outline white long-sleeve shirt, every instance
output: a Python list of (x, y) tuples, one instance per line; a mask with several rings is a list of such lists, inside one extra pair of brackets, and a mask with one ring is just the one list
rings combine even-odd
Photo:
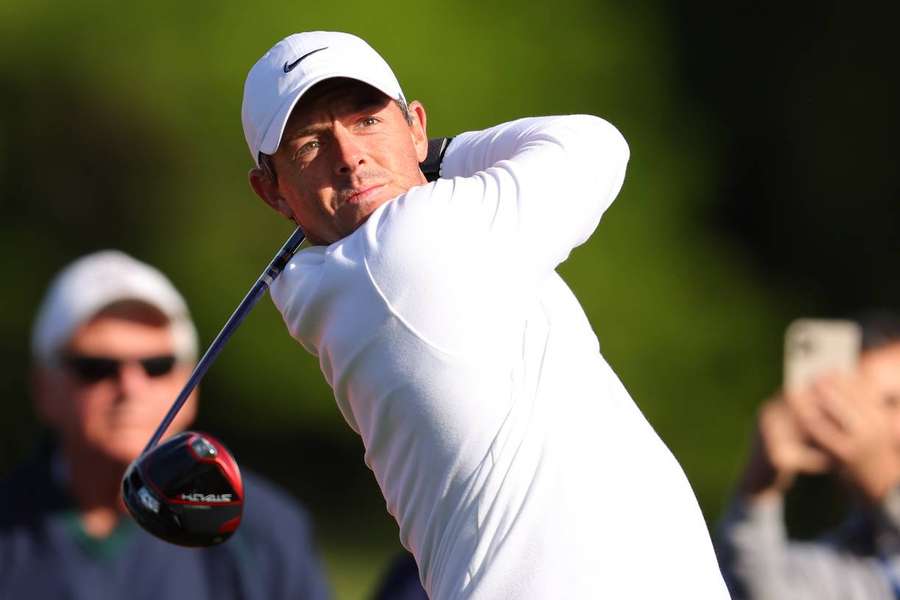
[(292, 335), (317, 357), (345, 420), (363, 439), (366, 459), (400, 528), (401, 542), (415, 555), (425, 588), (433, 600), (468, 599), (644, 598), (727, 599), (704, 521), (684, 472), (640, 412), (601, 355), (597, 339), (579, 303), (554, 269), (590, 236), (622, 185), (629, 150), (619, 131), (602, 119), (584, 115), (525, 119), (455, 137), (447, 152), (439, 181), (416, 187), (382, 206), (354, 233), (328, 247), (313, 247), (297, 253), (271, 291)]

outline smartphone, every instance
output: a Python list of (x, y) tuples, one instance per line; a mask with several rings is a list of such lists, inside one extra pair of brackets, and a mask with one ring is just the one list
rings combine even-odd
[(783, 384), (786, 391), (801, 389), (807, 386), (817, 377), (827, 372), (852, 372), (856, 367), (861, 349), (862, 334), (860, 326), (856, 322), (844, 320), (803, 319), (794, 320), (786, 329), (784, 347)]

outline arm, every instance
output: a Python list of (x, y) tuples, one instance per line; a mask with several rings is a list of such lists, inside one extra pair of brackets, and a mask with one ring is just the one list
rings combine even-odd
[(428, 185), (415, 187), (377, 211), (351, 243), (365, 243), (366, 266), (374, 287), (392, 312), (423, 340), (449, 354), (490, 355), (508, 351), (527, 304), (571, 250), (588, 238), (621, 186), (628, 155), (627, 144), (616, 129), (598, 117), (580, 115), (523, 119), (481, 131), (461, 134), (451, 142), (443, 161), (442, 178)]
[(449, 145), (441, 169), (441, 176), (447, 178), (464, 177), (466, 182), (457, 181), (465, 195), (482, 198), (485, 216), (494, 231), (508, 234), (511, 242), (534, 261), (537, 269), (544, 272), (551, 270), (564, 260), (573, 248), (585, 242), (597, 226), (602, 215), (621, 189), (629, 154), (627, 143), (617, 129), (603, 119), (587, 115), (519, 119), (481, 131), (459, 134)]
[[(576, 116), (523, 119), (484, 130), (456, 135), (444, 156), (441, 180), (414, 187), (381, 207), (355, 232), (328, 248), (300, 251), (272, 286), (272, 297), (293, 336), (321, 358), (326, 378), (333, 385), (331, 355), (322, 355), (325, 331), (348, 331), (339, 338), (352, 348), (365, 321), (352, 328), (345, 325), (362, 314), (357, 303), (364, 294), (372, 293), (365, 306), (382, 305), (420, 339), (450, 355), (492, 355), (511, 340), (510, 329), (521, 324), (522, 298), (534, 298), (538, 289), (573, 247), (586, 241), (621, 187), (628, 158), (628, 146), (615, 128), (598, 117)], [(340, 276), (361, 265), (371, 285), (348, 294), (336, 293), (358, 278)]]

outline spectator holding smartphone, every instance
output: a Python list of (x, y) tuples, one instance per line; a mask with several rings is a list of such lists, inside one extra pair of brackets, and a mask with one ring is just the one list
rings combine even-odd
[[(733, 502), (720, 528), (718, 543), (722, 565), (734, 597), (756, 600), (855, 600), (893, 600), (900, 597), (900, 319), (893, 315), (882, 315), (862, 321), (862, 352), (855, 373), (823, 373), (802, 388), (786, 391), (767, 401), (760, 410), (753, 447)], [(783, 517), (784, 499), (799, 474), (836, 473), (851, 491), (854, 507), (840, 526), (812, 542), (798, 542), (788, 538)]]

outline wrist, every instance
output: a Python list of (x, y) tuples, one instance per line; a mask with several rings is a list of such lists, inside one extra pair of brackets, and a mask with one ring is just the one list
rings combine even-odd
[(754, 501), (769, 498), (782, 497), (791, 486), (795, 476), (791, 473), (778, 471), (770, 462), (762, 457), (756, 457), (747, 465), (737, 491), (744, 497)]
[(795, 477), (794, 473), (776, 467), (765, 450), (763, 441), (758, 438), (754, 441), (750, 458), (745, 468), (738, 486), (738, 492), (743, 496), (749, 499), (759, 499), (767, 497), (782, 497), (793, 483)]

